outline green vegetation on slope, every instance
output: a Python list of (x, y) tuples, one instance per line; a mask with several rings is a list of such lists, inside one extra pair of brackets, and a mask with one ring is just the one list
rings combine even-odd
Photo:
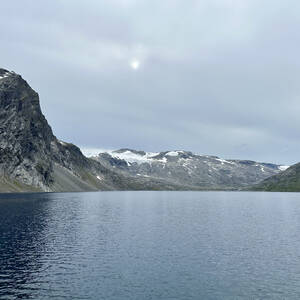
[(253, 187), (251, 190), (259, 191), (263, 191), (286, 192), (300, 192), (300, 163), (297, 163), (289, 168), (285, 171), (271, 177), (263, 181), (259, 184)]

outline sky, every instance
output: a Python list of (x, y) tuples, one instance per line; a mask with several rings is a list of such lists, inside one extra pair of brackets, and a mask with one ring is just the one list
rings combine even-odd
[(42, 110), (56, 135), (59, 139), (76, 144), (83, 149), (111, 149), (128, 148), (149, 151), (188, 150), (198, 154), (213, 155), (231, 159), (245, 159), (282, 164), (292, 164), (300, 161), (300, 2), (295, 0), (86, 0), (12, 0), (1, 3), (0, 18), (0, 67), (19, 73), (39, 93)]

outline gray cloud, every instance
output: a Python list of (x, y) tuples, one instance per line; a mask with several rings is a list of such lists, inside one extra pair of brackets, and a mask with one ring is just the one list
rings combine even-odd
[[(300, 100), (299, 38), (300, 24), (298, 15), (300, 3), (294, 0), (243, 0), (163, 0), (118, 0), (96, 1), (61, 0), (41, 1), (26, 0), (22, 1), (12, 0), (1, 5), (0, 32), (2, 44), (0, 50), (1, 66), (19, 73), (39, 92), (43, 111), (58, 137), (84, 147), (113, 148), (127, 147), (155, 151), (174, 149), (190, 150), (197, 153), (217, 155), (227, 158), (240, 158), (291, 164), (299, 161), (300, 133)], [(133, 59), (140, 61), (140, 68), (134, 71), (129, 65)]]

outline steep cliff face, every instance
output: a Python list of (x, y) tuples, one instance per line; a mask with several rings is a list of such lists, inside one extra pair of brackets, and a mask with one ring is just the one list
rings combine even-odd
[(0, 68), (0, 173), (2, 177), (11, 178), (27, 185), (34, 186), (43, 190), (48, 190), (53, 180), (52, 176), (53, 168), (51, 160), (51, 144), (55, 142), (55, 138), (50, 127), (41, 111), (39, 103), (39, 96), (27, 83), (21, 76)]

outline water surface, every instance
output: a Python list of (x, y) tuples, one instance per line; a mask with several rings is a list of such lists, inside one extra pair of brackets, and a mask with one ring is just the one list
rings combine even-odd
[(0, 195), (0, 299), (153, 299), (296, 299), (300, 297), (300, 194), (294, 193), (202, 192), (100, 192), (96, 193), (36, 194), (22, 194)]

